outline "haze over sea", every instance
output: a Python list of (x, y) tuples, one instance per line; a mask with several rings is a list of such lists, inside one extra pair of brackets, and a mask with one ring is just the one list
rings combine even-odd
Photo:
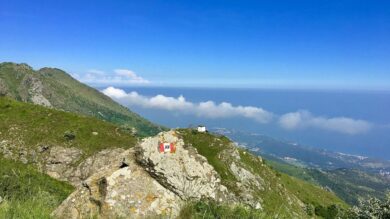
[[(203, 124), (209, 127), (220, 127), (263, 134), (276, 138), (299, 143), (305, 145), (341, 152), (380, 158), (390, 160), (390, 91), (367, 91), (315, 90), (249, 89), (201, 88), (174, 88), (152, 87), (114, 87), (128, 93), (136, 91), (127, 97), (114, 98), (134, 111), (156, 123), (171, 127), (187, 127), (191, 125)], [(285, 124), (281, 120), (283, 116), (288, 118), (290, 123)], [(247, 106), (256, 107), (256, 109), (244, 108), (238, 106)], [(298, 122), (303, 124), (294, 123), (291, 127), (291, 121)], [(272, 118), (268, 118), (267, 113), (272, 114)], [(214, 104), (206, 103), (213, 100)], [(230, 103), (226, 104), (218, 105), (223, 102)], [(104, 90), (100, 86), (98, 90)], [(257, 109), (261, 108), (264, 112)]]

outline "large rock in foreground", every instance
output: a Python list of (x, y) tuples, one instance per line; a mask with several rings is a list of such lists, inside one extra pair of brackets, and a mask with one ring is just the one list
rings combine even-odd
[(124, 161), (121, 165), (113, 166), (91, 176), (52, 213), (57, 218), (87, 218), (99, 216), (99, 218), (137, 218), (154, 217), (165, 218), (175, 217), (179, 214), (180, 208), (183, 203), (181, 199), (175, 194), (161, 185), (155, 180), (141, 167), (135, 163), (133, 150), (129, 149), (116, 158)]
[[(136, 158), (138, 163), (145, 168), (146, 171), (163, 186), (169, 189), (176, 194), (183, 200), (198, 200), (202, 198), (212, 199), (219, 202), (225, 202), (232, 199), (229, 194), (226, 187), (221, 184), (221, 180), (218, 174), (210, 164), (208, 163), (206, 158), (198, 154), (195, 148), (185, 145), (182, 139), (178, 138), (174, 130), (169, 132), (162, 132), (157, 136), (144, 139), (136, 148)], [(175, 145), (176, 151), (173, 153), (169, 152), (165, 153), (161, 153), (158, 149), (160, 142), (172, 143)]]

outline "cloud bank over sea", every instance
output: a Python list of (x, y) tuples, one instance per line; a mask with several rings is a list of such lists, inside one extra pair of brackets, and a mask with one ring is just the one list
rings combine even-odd
[(128, 93), (121, 89), (110, 86), (101, 91), (106, 95), (112, 98), (122, 104), (129, 107), (136, 106), (144, 108), (162, 110), (205, 118), (217, 119), (239, 117), (253, 120), (261, 124), (276, 123), (283, 129), (288, 130), (309, 129), (307, 128), (325, 130), (350, 135), (355, 135), (369, 132), (373, 125), (369, 121), (345, 117), (335, 117), (317, 116), (305, 110), (301, 110), (294, 112), (290, 112), (280, 115), (275, 114), (260, 107), (235, 105), (228, 102), (223, 102), (217, 103), (211, 100), (199, 102), (194, 102), (188, 101), (185, 97), (181, 95), (177, 97), (166, 96), (161, 94), (153, 96), (145, 96), (133, 91)]

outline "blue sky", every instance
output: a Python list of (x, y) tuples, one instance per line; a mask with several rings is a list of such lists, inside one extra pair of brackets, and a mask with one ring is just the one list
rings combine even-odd
[(0, 61), (26, 62), (36, 68), (47, 66), (62, 68), (90, 84), (101, 83), (106, 79), (107, 84), (123, 83), (154, 86), (256, 87), (280, 88), (369, 89), (390, 89), (390, 1), (343, 1), (168, 1), (38, 1), (0, 0)]

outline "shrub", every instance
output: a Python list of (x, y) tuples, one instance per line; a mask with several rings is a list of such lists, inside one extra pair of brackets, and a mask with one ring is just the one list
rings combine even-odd
[(359, 200), (359, 204), (358, 205), (351, 208), (348, 213), (348, 218), (370, 219), (371, 218), (386, 219), (390, 218), (390, 191), (387, 195), (386, 199), (382, 201), (376, 198), (362, 199)]
[(76, 135), (71, 131), (66, 131), (64, 134), (64, 138), (69, 141), (70, 140), (74, 140), (76, 137)]

